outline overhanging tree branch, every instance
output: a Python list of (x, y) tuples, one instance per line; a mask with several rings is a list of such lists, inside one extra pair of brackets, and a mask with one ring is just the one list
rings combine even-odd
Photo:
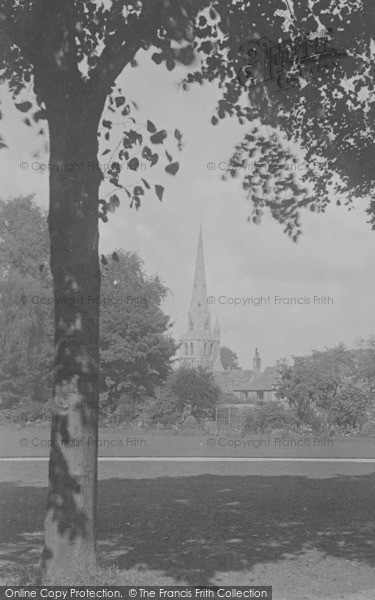
[(107, 40), (107, 44), (99, 58), (98, 63), (93, 72), (90, 78), (90, 85), (94, 90), (98, 87), (103, 90), (108, 90), (116, 79), (127, 65), (133, 60), (138, 51), (143, 45), (143, 39), (149, 40), (155, 36), (160, 24), (160, 17), (157, 19), (158, 13), (157, 7), (159, 3), (155, 3), (152, 10), (143, 9), (138, 18), (136, 15), (130, 15), (128, 24), (118, 30)]

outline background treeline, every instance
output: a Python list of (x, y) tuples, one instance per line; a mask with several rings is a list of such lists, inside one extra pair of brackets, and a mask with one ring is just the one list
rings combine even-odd
[[(118, 250), (101, 258), (102, 281), (100, 327), (100, 367), (101, 371), (100, 418), (102, 424), (173, 429), (194, 429), (215, 417), (215, 406), (225, 403), (241, 403), (235, 397), (222, 393), (215, 383), (213, 374), (203, 369), (172, 369), (178, 345), (171, 335), (172, 322), (161, 308), (169, 290), (158, 276), (147, 274), (137, 253)], [(47, 217), (44, 211), (36, 205), (32, 196), (0, 200), (0, 419), (14, 422), (47, 421), (51, 413), (53, 358), (53, 305), (44, 303), (53, 300), (52, 278), (49, 268), (49, 243)], [(289, 433), (304, 433), (328, 431), (351, 433), (362, 431), (375, 435), (375, 336), (371, 335), (366, 339), (359, 340), (353, 349), (342, 344), (303, 356), (293, 356), (293, 365), (281, 365), (275, 389), (277, 401), (264, 403), (259, 401), (238, 418), (241, 432), (269, 432), (277, 428)], [(238, 357), (231, 349), (222, 346), (221, 357), (225, 369), (238, 369)]]
[[(100, 367), (101, 371), (100, 417), (102, 424), (117, 425), (134, 424), (177, 428), (189, 415), (197, 423), (212, 416), (213, 407), (219, 401), (220, 393), (211, 374), (201, 369), (179, 369), (171, 372), (178, 345), (170, 334), (172, 323), (161, 307), (169, 291), (158, 276), (150, 276), (145, 272), (143, 263), (137, 253), (118, 250), (101, 258)], [(53, 357), (53, 305), (45, 303), (53, 299), (52, 279), (49, 267), (49, 245), (47, 216), (31, 196), (0, 200), (0, 419), (14, 422), (47, 421), (51, 413)]]
[(342, 343), (332, 348), (327, 348), (321, 351), (313, 351), (310, 355), (294, 357), (292, 366), (283, 365), (280, 370), (276, 391), (279, 398), (285, 398), (288, 404), (293, 410), (298, 422), (308, 425), (316, 431), (333, 427), (349, 432), (361, 429), (366, 422), (373, 419), (375, 407), (374, 399), (375, 385), (375, 336), (371, 335), (366, 339), (359, 339), (354, 348), (348, 348)]
[(312, 434), (323, 433), (332, 435), (338, 433), (349, 435), (358, 433), (375, 436), (375, 336), (371, 335), (366, 339), (359, 339), (353, 349), (347, 348), (342, 342), (334, 347), (319, 351), (312, 351), (311, 355), (293, 357), (293, 365), (281, 364), (274, 390), (278, 400), (269, 402), (259, 402), (243, 413), (238, 413), (238, 425), (245, 433), (270, 433), (276, 430), (278, 434)]

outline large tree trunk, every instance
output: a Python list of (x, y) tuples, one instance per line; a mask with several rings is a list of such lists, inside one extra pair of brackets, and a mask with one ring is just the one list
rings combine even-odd
[(74, 581), (75, 574), (87, 575), (95, 566), (95, 531), (97, 476), (97, 455), (99, 388), (99, 315), (100, 273), (98, 255), (98, 193), (101, 177), (100, 171), (91, 166), (97, 161), (97, 129), (102, 107), (93, 110), (87, 98), (70, 99), (70, 107), (62, 98), (59, 104), (47, 103), (50, 137), (50, 200), (49, 223), (51, 250), (51, 268), (53, 276), (55, 303), (55, 344), (52, 418), (48, 502), (45, 524), (45, 542), (42, 561), (43, 580), (60, 584)]

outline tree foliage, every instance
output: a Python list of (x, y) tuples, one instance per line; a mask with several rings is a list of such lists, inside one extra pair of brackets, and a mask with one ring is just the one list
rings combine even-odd
[[(0, 267), (2, 282), (1, 290), (0, 331), (1, 382), (0, 393), (2, 409), (13, 409), (8, 418), (20, 417), (32, 420), (48, 414), (42, 404), (48, 403), (49, 410), (52, 392), (53, 320), (53, 294), (49, 260), (49, 242), (46, 216), (31, 196), (0, 201)], [(101, 302), (101, 331), (100, 342), (102, 389), (106, 396), (108, 404), (114, 411), (121, 397), (130, 405), (135, 398), (143, 394), (153, 394), (156, 386), (166, 379), (171, 369), (171, 357), (175, 354), (177, 347), (170, 334), (171, 322), (160, 306), (169, 292), (158, 276), (147, 276), (143, 263), (137, 254), (122, 250), (102, 257), (102, 291), (100, 297), (92, 297), (90, 302)], [(85, 299), (77, 295), (78, 300)]]
[(336, 425), (344, 427), (355, 428), (359, 418), (364, 417), (369, 406), (370, 399), (366, 386), (357, 381), (347, 380), (340, 387), (332, 405), (332, 412)]
[[(12, 94), (16, 108), (24, 115), (23, 122), (37, 133), (46, 134), (45, 121), (50, 121), (55, 110), (67, 111), (71, 102), (78, 102), (69, 117), (72, 128), (81, 121), (83, 114), (105, 110), (96, 133), (100, 139), (100, 156), (105, 156), (109, 168), (102, 171), (100, 161), (91, 164), (90, 169), (114, 189), (100, 200), (99, 217), (108, 222), (108, 213), (113, 213), (123, 199), (130, 201), (130, 206), (138, 210), (142, 198), (151, 190), (161, 202), (165, 188), (159, 184), (153, 185), (141, 176), (132, 184), (127, 184), (121, 176), (123, 170), (138, 173), (142, 159), (152, 167), (159, 163), (169, 175), (175, 176), (179, 169), (179, 164), (171, 150), (160, 151), (168, 135), (179, 152), (183, 146), (182, 134), (176, 127), (171, 130), (159, 126), (148, 119), (145, 123), (137, 119), (138, 103), (127, 96), (115, 82), (126, 66), (136, 68), (138, 52), (152, 50), (153, 63), (173, 69), (178, 63), (188, 65), (193, 61), (194, 20), (198, 11), (209, 3), (204, 0), (197, 2), (186, 0), (177, 3), (161, 0), (154, 2), (140, 2), (113, 0), (109, 6), (102, 2), (75, 0), (63, 6), (58, 0), (39, 1), (31, 0), (22, 2), (3, 0), (0, 4), (0, 28), (2, 81), (6, 82)], [(57, 101), (53, 94), (61, 84), (68, 93)], [(82, 98), (84, 106), (77, 106)]]
[(246, 432), (257, 433), (269, 433), (274, 429), (281, 429), (287, 424), (287, 414), (282, 404), (278, 401), (270, 401), (258, 405), (246, 414), (245, 427)]
[(104, 389), (108, 394), (108, 403), (116, 407), (121, 395), (125, 399), (138, 399), (143, 395), (153, 395), (155, 390), (167, 377), (171, 369), (171, 360), (177, 350), (177, 346), (170, 333), (171, 324), (168, 316), (163, 312), (161, 305), (169, 291), (157, 276), (149, 276), (145, 273), (142, 261), (136, 253), (121, 250), (115, 253), (116, 261), (110, 254), (106, 258), (106, 266), (102, 265), (101, 318), (101, 335), (100, 339), (101, 367)]
[(374, 159), (374, 70), (372, 41), (375, 7), (371, 0), (321, 0), (311, 3), (291, 3), (286, 0), (247, 0), (241, 3), (218, 0), (212, 4), (217, 15), (214, 20), (204, 18), (201, 22), (207, 38), (200, 48), (202, 63), (199, 69), (186, 75), (186, 84), (216, 81), (223, 92), (211, 121), (215, 126), (221, 120), (229, 117), (237, 119), (247, 131), (237, 145), (224, 178), (235, 177), (244, 172), (243, 187), (252, 208), (249, 220), (258, 224), (266, 208), (284, 227), (284, 231), (296, 242), (301, 232), (301, 209), (308, 207), (312, 212), (324, 212), (331, 201), (351, 208), (354, 199), (369, 197), (368, 212), (373, 227), (375, 214), (373, 165)]
[(5, 277), (9, 272), (16, 273), (25, 278), (32, 277), (45, 287), (50, 286), (52, 282), (48, 264), (49, 252), (49, 245), (47, 221), (47, 214), (34, 202), (34, 195), (17, 197), (6, 200), (0, 199), (0, 262), (1, 276)]
[(213, 416), (213, 411), (219, 400), (221, 391), (214, 381), (213, 373), (199, 366), (198, 368), (182, 367), (172, 373), (162, 391), (161, 398), (156, 405), (164, 407), (159, 412), (161, 417), (163, 411), (173, 413), (180, 416), (184, 413), (189, 414), (195, 418), (199, 424), (205, 419)]
[(364, 415), (371, 403), (372, 393), (366, 377), (366, 365), (362, 360), (357, 351), (346, 348), (343, 344), (321, 351), (314, 351), (310, 356), (294, 357), (294, 366), (281, 366), (277, 388), (277, 397), (285, 397), (302, 421), (310, 418), (312, 409), (321, 409), (329, 418), (340, 426), (354, 426), (358, 418)]
[(0, 328), (0, 361), (1, 369), (0, 400), (2, 409), (11, 409), (23, 401), (31, 402), (30, 408), (34, 407), (34, 414), (40, 417), (43, 413), (42, 405), (51, 398), (52, 357), (53, 343), (52, 306), (42, 303), (47, 298), (52, 298), (51, 276), (48, 265), (48, 237), (46, 215), (35, 203), (31, 195), (0, 202), (0, 267), (1, 289)]
[[(68, 66), (75, 65), (75, 75), (93, 94), (108, 93), (106, 116), (102, 121), (99, 133), (104, 143), (102, 155), (110, 154), (110, 168), (103, 176), (120, 192), (101, 200), (101, 218), (105, 219), (117, 208), (121, 196), (129, 198), (131, 206), (139, 207), (142, 197), (152, 186), (142, 178), (130, 189), (119, 182), (122, 162), (137, 172), (140, 156), (154, 166), (161, 157), (157, 151), (169, 133), (148, 120), (146, 124), (137, 124), (133, 114), (138, 105), (113, 84), (126, 65), (137, 67), (136, 54), (142, 50), (151, 50), (154, 64), (172, 70), (178, 63), (193, 67), (181, 83), (184, 91), (193, 83), (217, 82), (222, 92), (212, 124), (231, 116), (248, 129), (234, 151), (228, 172), (229, 176), (238, 176), (238, 167), (252, 161), (256, 168), (244, 176), (243, 187), (252, 206), (251, 220), (258, 224), (266, 207), (285, 228), (285, 232), (296, 240), (301, 231), (300, 209), (307, 206), (313, 211), (324, 211), (333, 198), (339, 204), (351, 205), (354, 198), (370, 196), (369, 215), (373, 215), (373, 154), (374, 120), (372, 36), (375, 9), (371, 0), (348, 0), (338, 5), (337, 0), (322, 0), (312, 3), (290, 3), (285, 0), (250, 0), (240, 3), (221, 0), (192, 2), (188, 0), (173, 3), (165, 1), (135, 3), (116, 0), (108, 8), (102, 3), (73, 1), (67, 10), (59, 9), (55, 17), (46, 8), (46, 2), (1, 2), (4, 78), (12, 91), (17, 108), (25, 115), (25, 124), (37, 123), (48, 117), (41, 87), (35, 80), (35, 100), (23, 99), (26, 87), (36, 74), (43, 54), (40, 31), (44, 24), (55, 27), (58, 16), (69, 35), (69, 50), (64, 58)], [(113, 150), (110, 142), (118, 119), (123, 120), (125, 126), (120, 144)], [(171, 174), (177, 173), (178, 164), (168, 151), (162, 156), (167, 162), (165, 170)], [(325, 60), (315, 40), (320, 39), (334, 67), (327, 71)], [(297, 169), (297, 150), (302, 152), (305, 168), (299, 178)], [(181, 149), (182, 133), (175, 129), (173, 136)], [(154, 191), (161, 200), (164, 190), (162, 186), (156, 184)], [(237, 76), (245, 69), (245, 79)], [(57, 37), (54, 42), (57, 46), (61, 40)]]
[(239, 368), (238, 361), (238, 357), (236, 353), (229, 348), (225, 346), (220, 346), (220, 359), (223, 366), (224, 370), (234, 370)]
[(359, 378), (366, 383), (369, 391), (372, 396), (375, 397), (375, 335), (371, 334), (367, 339), (360, 338), (357, 342), (355, 352), (355, 357)]

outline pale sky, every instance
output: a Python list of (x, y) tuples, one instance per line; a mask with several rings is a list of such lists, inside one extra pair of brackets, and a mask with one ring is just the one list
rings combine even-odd
[[(126, 198), (115, 214), (109, 216), (109, 222), (101, 226), (100, 250), (104, 253), (120, 248), (138, 252), (145, 262), (146, 271), (160, 276), (172, 291), (163, 308), (175, 323), (174, 334), (177, 338), (186, 331), (200, 223), (202, 224), (208, 293), (217, 299), (211, 306), (212, 323), (219, 316), (222, 343), (237, 352), (242, 368), (251, 368), (255, 347), (259, 347), (263, 367), (274, 364), (276, 359), (304, 353), (343, 341), (350, 345), (359, 337), (366, 337), (374, 330), (373, 303), (375, 296), (375, 234), (366, 223), (365, 199), (350, 213), (334, 205), (324, 216), (307, 212), (301, 215), (304, 233), (298, 244), (294, 244), (283, 234), (282, 227), (268, 217), (258, 226), (246, 222), (251, 210), (241, 186), (241, 177), (223, 183), (219, 164), (229, 160), (235, 143), (246, 133), (247, 128), (227, 119), (214, 128), (210, 122), (217, 96), (216, 86), (193, 87), (189, 92), (178, 91), (176, 84), (182, 79), (183, 68), (168, 72), (144, 57), (139, 68), (125, 70), (118, 82), (125, 96), (137, 102), (139, 110), (133, 115), (141, 125), (149, 118), (160, 128), (168, 129), (172, 137), (176, 127), (183, 132), (184, 150), (177, 155), (172, 139), (165, 146), (180, 162), (180, 169), (175, 177), (165, 174), (163, 167), (125, 175), (130, 184), (142, 176), (152, 183), (166, 186), (163, 203), (151, 194), (145, 197), (138, 213), (130, 208)], [(49, 162), (43, 149), (40, 158), (33, 158), (33, 152), (43, 147), (42, 138), (22, 124), (22, 115), (5, 99), (1, 124), (9, 149), (0, 151), (2, 178), (0, 196), (4, 198), (35, 192), (37, 204), (48, 207), (48, 173), (30, 165), (34, 162)], [(257, 307), (224, 303), (223, 295), (228, 298), (271, 297), (270, 304)], [(310, 298), (310, 304), (294, 305), (274, 304), (274, 296)], [(313, 305), (313, 296), (330, 296), (334, 304)], [(30, 163), (27, 171), (19, 168), (22, 161)], [(216, 164), (212, 170), (207, 167), (208, 162)]]

